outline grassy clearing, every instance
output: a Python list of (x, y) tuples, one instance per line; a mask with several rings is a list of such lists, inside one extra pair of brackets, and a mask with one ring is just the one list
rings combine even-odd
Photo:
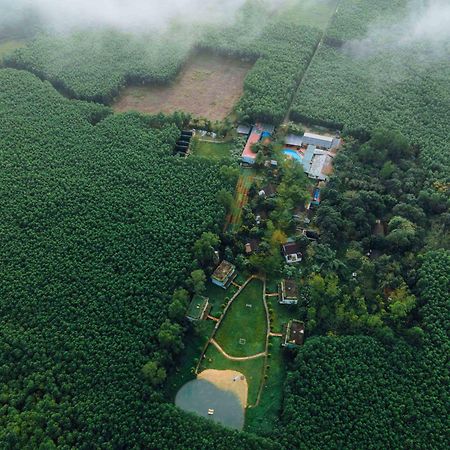
[[(221, 346), (225, 352), (232, 356), (248, 356), (259, 353), (265, 350), (266, 318), (263, 301), (263, 283), (259, 280), (252, 280), (234, 301), (227, 313), (216, 335), (215, 339)], [(239, 339), (245, 339), (245, 343), (241, 344)]]
[(166, 383), (166, 393), (173, 402), (176, 394), (185, 383), (195, 378), (194, 369), (197, 363), (199, 356), (211, 334), (215, 324), (212, 320), (205, 320), (191, 324), (184, 341), (185, 347), (181, 355), (178, 369), (170, 374)]
[(338, 0), (289, 0), (281, 14), (286, 19), (294, 22), (299, 25), (310, 26), (321, 29), (323, 31), (325, 30), (329, 21), (337, 6)]
[(278, 297), (267, 297), (267, 302), (269, 309), (273, 309), (273, 313), (271, 315), (272, 319), (271, 324), (271, 331), (275, 333), (281, 333), (283, 330), (283, 326), (291, 319), (298, 317), (298, 305), (282, 305), (278, 303)]
[(204, 361), (201, 366), (200, 371), (208, 369), (227, 370), (234, 370), (244, 374), (247, 380), (249, 388), (248, 397), (248, 404), (251, 405), (256, 402), (259, 388), (261, 382), (264, 363), (264, 358), (262, 357), (255, 359), (244, 361), (232, 361), (225, 358), (214, 346), (210, 345), (206, 353)]
[(283, 386), (286, 374), (285, 363), (281, 346), (281, 338), (273, 337), (269, 339), (272, 345), (270, 349), (270, 358), (267, 360), (270, 367), (267, 372), (268, 377), (265, 383), (260, 401), (258, 407), (247, 409), (245, 431), (263, 434), (272, 430), (278, 419), (282, 404), (283, 392)]
[(25, 45), (26, 44), (22, 41), (18, 40), (10, 40), (6, 41), (0, 42), (0, 63), (1, 63), (4, 57), (13, 51), (18, 48), (24, 47)]
[(253, 64), (236, 59), (215, 55), (210, 53), (200, 52), (192, 56), (185, 64), (174, 81), (164, 85), (130, 86), (124, 89), (114, 106), (115, 110), (119, 112), (134, 110), (149, 114), (156, 114), (160, 112), (170, 114), (176, 111), (190, 112), (194, 117), (207, 117), (212, 120), (224, 120), (233, 110), (234, 106), (242, 95), (243, 91), (244, 79)]
[(230, 285), (228, 289), (223, 289), (209, 281), (206, 286), (206, 292), (204, 296), (209, 298), (209, 301), (212, 306), (210, 314), (214, 316), (218, 317), (223, 310), (222, 305), (226, 304), (238, 289), (234, 286)]
[(230, 157), (233, 144), (230, 142), (219, 143), (202, 141), (197, 141), (193, 147), (192, 151), (193, 155), (197, 156), (204, 157), (211, 159), (219, 159), (226, 158)]

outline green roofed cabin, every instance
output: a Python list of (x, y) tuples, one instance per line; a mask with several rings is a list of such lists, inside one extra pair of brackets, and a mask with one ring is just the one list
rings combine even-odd
[(199, 295), (195, 295), (192, 300), (188, 308), (186, 316), (190, 321), (196, 321), (203, 320), (207, 316), (209, 307), (209, 299), (205, 297)]
[(284, 331), (283, 336), (282, 346), (289, 348), (294, 348), (302, 345), (304, 341), (304, 335), (305, 327), (303, 322), (296, 320), (292, 320), (288, 322), (288, 323)]
[(280, 284), (280, 292), (279, 303), (282, 304), (292, 305), (298, 303), (298, 289), (297, 284), (295, 280), (287, 279), (283, 279)]
[(236, 270), (235, 266), (227, 261), (223, 260), (220, 264), (215, 270), (211, 277), (212, 283), (223, 288), (223, 289), (227, 289), (236, 276)]

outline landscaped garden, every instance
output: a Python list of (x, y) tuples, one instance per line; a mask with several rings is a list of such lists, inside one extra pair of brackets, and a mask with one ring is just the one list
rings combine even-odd
[(216, 334), (215, 339), (225, 352), (231, 356), (236, 357), (250, 356), (265, 351), (265, 339), (267, 328), (266, 315), (263, 300), (263, 285), (262, 281), (255, 279), (250, 282), (233, 302), (229, 310), (223, 320)]

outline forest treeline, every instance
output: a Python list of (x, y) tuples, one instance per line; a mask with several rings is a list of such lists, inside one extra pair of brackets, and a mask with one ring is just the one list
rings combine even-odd
[(4, 69), (0, 71), (0, 141), (2, 170), (0, 174), (1, 215), (0, 316), (0, 379), (1, 386), (0, 447), (5, 449), (96, 448), (183, 448), (228, 447), (231, 443), (240, 448), (277, 448), (276, 444), (248, 435), (231, 432), (183, 413), (167, 403), (150, 387), (141, 370), (154, 352), (162, 349), (163, 330), (173, 289), (190, 271), (192, 245), (204, 229), (215, 230), (224, 217), (224, 208), (217, 203), (216, 195), (228, 182), (220, 177), (219, 165), (203, 159), (180, 159), (171, 156), (178, 135), (181, 117), (144, 117), (134, 114), (112, 116), (106, 107), (64, 99), (47, 83), (26, 72)]
[(450, 290), (450, 252), (441, 250), (427, 253), (423, 258), (419, 274), (420, 298), (422, 306), (419, 314), (424, 331), (423, 345), (419, 348), (407, 344), (402, 340), (387, 344), (366, 336), (321, 337), (308, 339), (296, 358), (293, 369), (288, 376), (280, 430), (280, 440), (286, 448), (318, 449), (341, 448), (423, 448), (444, 449), (448, 447), (449, 433), (448, 423), (450, 398), (449, 386), (448, 355), (450, 346), (448, 334), (450, 311), (448, 294)]

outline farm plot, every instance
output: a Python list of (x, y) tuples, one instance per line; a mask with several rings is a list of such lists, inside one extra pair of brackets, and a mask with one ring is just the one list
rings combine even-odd
[(263, 283), (259, 280), (252, 280), (234, 301), (223, 320), (216, 334), (215, 339), (222, 349), (229, 355), (235, 357), (248, 357), (265, 351), (266, 321), (266, 315), (263, 302)]
[(197, 117), (207, 117), (211, 120), (223, 120), (231, 111), (243, 92), (243, 86), (245, 77), (252, 65), (247, 62), (243, 62), (237, 59), (215, 56), (208, 53), (199, 53), (192, 57), (187, 63), (173, 83), (166, 85), (134, 86), (125, 88), (114, 107), (115, 110), (120, 112), (132, 110), (153, 114), (161, 112), (166, 113), (172, 113), (176, 111), (188, 112)]

